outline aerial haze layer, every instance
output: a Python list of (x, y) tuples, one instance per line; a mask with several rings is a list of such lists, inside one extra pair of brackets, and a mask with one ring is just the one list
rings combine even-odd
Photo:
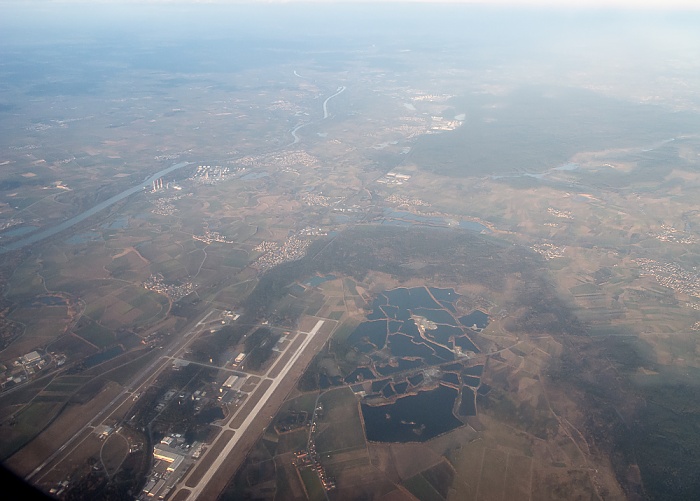
[(57, 499), (269, 499), (279, 500), (700, 499), (700, 242), (700, 12), (685, 2), (631, 4), (621, 0), (605, 6), (598, 2), (177, 2), (1, 2), (0, 28), (0, 462), (16, 475)]

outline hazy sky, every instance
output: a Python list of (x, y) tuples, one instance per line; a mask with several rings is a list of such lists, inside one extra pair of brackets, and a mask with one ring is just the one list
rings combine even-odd
[[(571, 8), (572, 7), (616, 7), (639, 8), (700, 8), (700, 0), (378, 0), (381, 1), (434, 3), (457, 3), (491, 5), (530, 6), (550, 6)], [(292, 2), (306, 1), (310, 2), (314, 1), (326, 3), (376, 2), (376, 0), (262, 0), (257, 3)], [(193, 0), (191, 1), (226, 3), (239, 0)], [(153, 0), (167, 2), (172, 0)], [(255, 4), (255, 0), (249, 0)]]
[(584, 8), (588, 7), (599, 8), (662, 9), (689, 9), (696, 10), (700, 9), (700, 0), (0, 0), (0, 4), (5, 3), (39, 4), (54, 3), (107, 3), (122, 4), (126, 3), (139, 4), (149, 3), (154, 4), (217, 4), (258, 3), (262, 4), (277, 3), (310, 3), (314, 2), (323, 3), (370, 3), (393, 2), (428, 3), (450, 3), (473, 4), (500, 6), (528, 6), (541, 7)]

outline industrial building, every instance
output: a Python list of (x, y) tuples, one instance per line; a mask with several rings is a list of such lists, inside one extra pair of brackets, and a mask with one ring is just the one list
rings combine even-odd
[(232, 388), (236, 382), (239, 378), (240, 377), (236, 375), (232, 375), (221, 385), (225, 388)]
[(29, 353), (22, 356), (21, 360), (23, 364), (30, 364), (38, 362), (41, 360), (41, 355), (36, 351), (34, 351)]

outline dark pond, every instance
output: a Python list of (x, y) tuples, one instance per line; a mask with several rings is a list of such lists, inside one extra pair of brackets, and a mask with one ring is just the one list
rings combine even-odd
[(360, 341), (356, 346), (357, 350), (361, 352), (362, 353), (371, 353), (375, 351), (376, 351), (376, 347), (372, 344), (367, 341)]
[(409, 290), (406, 288), (398, 288), (389, 291), (385, 291), (380, 297), (384, 296), (386, 298), (386, 302), (380, 304), (390, 304), (396, 306), (401, 309), (409, 309)]
[(362, 341), (366, 338), (371, 343), (378, 349), (382, 349), (386, 345), (387, 329), (387, 320), (378, 320), (376, 321), (370, 321), (361, 323), (349, 337), (348, 341), (351, 345), (355, 345)]
[(488, 315), (478, 310), (476, 310), (470, 314), (462, 317), (458, 320), (466, 327), (470, 328), (475, 325), (479, 328), (485, 328), (488, 324)]
[(481, 385), (477, 391), (479, 395), (487, 395), (489, 392), (491, 388), (489, 385), (484, 383), (485, 384), (481, 384)]
[(443, 381), (459, 386), (460, 382), (458, 374), (451, 372), (446, 372), (448, 373), (444, 373), (441, 379)]
[(403, 326), (404, 322), (393, 320), (389, 320), (388, 323), (388, 332), (391, 333), (395, 333), (399, 332), (400, 328)]
[(425, 441), (463, 425), (452, 412), (459, 391), (441, 384), (437, 389), (399, 398), (392, 404), (377, 406), (370, 406), (365, 404), (361, 405), (368, 440), (378, 442), (400, 442)]
[(455, 338), (454, 344), (459, 347), (464, 351), (472, 351), (478, 353), (479, 351), (472, 341), (465, 335)]
[(411, 337), (414, 341), (418, 342), (422, 342), (422, 337), (421, 339), (420, 333), (417, 327), (413, 321), (408, 321), (403, 323), (401, 327), (400, 326), (399, 332), (407, 335)]
[(454, 360), (454, 354), (448, 349), (436, 344), (426, 340), (425, 344), (434, 350), (436, 356), (442, 359), (436, 363), (441, 363), (445, 361), (449, 361)]
[(390, 383), (383, 388), (381, 393), (384, 398), (389, 398), (396, 395), (396, 393)]
[(462, 380), (464, 384), (475, 388), (479, 386), (480, 382), (480, 377), (474, 376), (463, 375)]
[(476, 415), (476, 409), (475, 394), (474, 390), (466, 386), (462, 388), (462, 399), (459, 408), (459, 415), (464, 416), (472, 416)]
[(409, 296), (410, 302), (408, 308), (413, 310), (418, 308), (441, 309), (441, 305), (435, 301), (431, 295), (425, 287), (417, 287), (409, 289)]
[(463, 331), (459, 328), (447, 325), (438, 325), (437, 329), (431, 330), (426, 330), (425, 335), (440, 344), (447, 346), (451, 337), (459, 337), (463, 336)]
[(64, 306), (68, 304), (67, 299), (57, 296), (40, 296), (33, 299), (33, 305), (38, 306), (42, 305), (43, 306)]
[(410, 313), (406, 310), (402, 310), (395, 306), (388, 305), (380, 306), (381, 310), (384, 314), (386, 318), (394, 319), (398, 320), (405, 321), (410, 319)]
[(430, 287), (429, 290), (433, 297), (437, 300), (441, 302), (446, 302), (453, 303), (458, 300), (461, 296), (452, 289), (443, 289), (434, 287)]
[(484, 366), (482, 365), (476, 365), (471, 367), (467, 367), (463, 369), (462, 373), (468, 375), (472, 375), (481, 376), (483, 372)]
[(371, 386), (372, 392), (379, 392), (386, 385), (390, 382), (390, 379), (384, 379), (382, 380), (374, 381)]
[(397, 394), (401, 394), (405, 393), (408, 388), (408, 382), (406, 381), (402, 381), (402, 382), (394, 384), (394, 388)]
[(444, 371), (458, 371), (462, 370), (463, 367), (461, 363), (457, 362), (449, 364), (447, 364), (440, 367)]
[(369, 314), (366, 317), (367, 320), (372, 321), (379, 320), (383, 320), (387, 319), (387, 315), (378, 307), (377, 307)]
[(415, 375), (408, 378), (408, 382), (413, 386), (417, 386), (422, 383), (424, 379), (424, 375), (421, 373)]
[(429, 347), (424, 344), (416, 344), (407, 336), (403, 334), (394, 334), (389, 337), (389, 344), (392, 353), (399, 356), (412, 357), (426, 357), (433, 354), (433, 352)]

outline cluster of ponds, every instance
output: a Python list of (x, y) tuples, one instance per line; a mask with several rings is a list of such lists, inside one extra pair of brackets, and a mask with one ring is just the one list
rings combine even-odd
[(470, 365), (469, 357), (460, 357), (454, 354), (468, 352), (479, 353), (479, 349), (470, 336), (488, 324), (488, 315), (478, 310), (466, 316), (458, 316), (455, 304), (460, 296), (452, 289), (417, 287), (396, 289), (379, 294), (372, 306), (372, 311), (348, 338), (349, 343), (372, 359), (371, 366), (358, 367), (341, 381), (327, 380), (328, 385), (345, 383), (355, 385), (357, 391), (361, 382), (372, 381), (371, 386), (361, 385), (367, 394), (361, 407), (368, 440), (382, 442), (425, 441), (462, 425), (460, 418), (476, 415), (476, 393), (486, 391), (485, 385), (481, 385), (482, 365)]
[[(488, 316), (480, 311), (461, 317), (457, 316), (455, 304), (459, 296), (454, 290), (423, 287), (410, 288), (400, 288), (382, 293), (375, 300), (372, 306), (372, 313), (367, 316), (367, 321), (360, 324), (348, 338), (348, 342), (361, 352), (370, 354), (386, 348), (399, 364), (407, 364), (409, 360), (419, 360), (428, 365), (435, 365), (455, 359), (455, 351), (479, 353), (479, 349), (470, 338), (473, 331), (485, 327), (488, 321)], [(383, 375), (405, 370), (406, 369), (380, 365), (376, 369)], [(416, 319), (427, 319), (422, 336)]]

